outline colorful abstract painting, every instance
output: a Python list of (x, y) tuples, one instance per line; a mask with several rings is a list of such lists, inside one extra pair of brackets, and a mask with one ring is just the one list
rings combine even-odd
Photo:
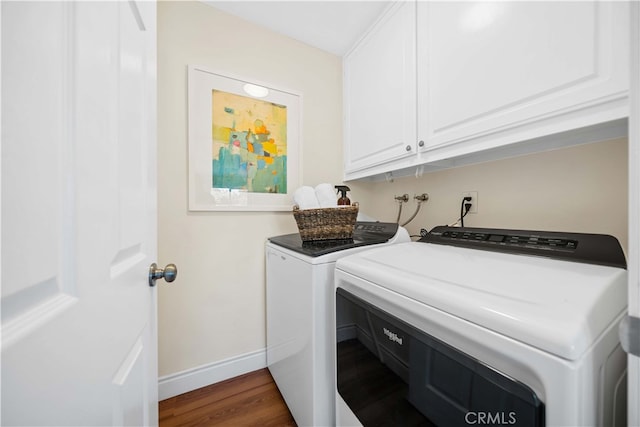
[(287, 194), (287, 107), (266, 101), (213, 89), (212, 94), (212, 188), (240, 190), (256, 193), (268, 193)]

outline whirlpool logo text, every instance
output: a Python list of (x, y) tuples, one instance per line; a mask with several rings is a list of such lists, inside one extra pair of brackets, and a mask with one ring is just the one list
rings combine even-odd
[(388, 339), (401, 345), (403, 344), (403, 339), (396, 334), (397, 333), (392, 332), (386, 328), (383, 328), (383, 332), (388, 338)]

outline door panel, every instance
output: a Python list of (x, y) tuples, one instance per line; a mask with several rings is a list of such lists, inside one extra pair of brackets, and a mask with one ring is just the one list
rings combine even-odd
[(402, 2), (392, 7), (357, 46), (344, 59), (345, 119), (345, 168), (347, 173), (356, 171), (415, 154), (416, 134), (416, 115), (415, 2)]
[(157, 379), (156, 292), (147, 282), (148, 266), (156, 259), (155, 80), (155, 3), (149, 2), (2, 2), (2, 392), (2, 425), (157, 425)]
[[(65, 50), (66, 40), (64, 31), (66, 10), (64, 3), (49, 3), (42, 5), (42, 13), (37, 13), (33, 4), (20, 7), (14, 3), (2, 4), (3, 13), (2, 100), (2, 175), (19, 181), (3, 180), (2, 197), (2, 222), (10, 226), (2, 226), (2, 302), (3, 344), (13, 342), (72, 305), (75, 300), (75, 280), (71, 266), (61, 261), (75, 255), (73, 232), (65, 233), (66, 219), (73, 209), (73, 200), (62, 184), (67, 180), (71, 147), (67, 138), (67, 128), (62, 111), (68, 100), (64, 90), (64, 69), (57, 54)], [(32, 38), (29, 33), (35, 27), (52, 36), (45, 38)], [(10, 34), (21, 42), (8, 49)]]
[[(628, 92), (628, 4), (624, 2), (418, 2), (418, 58), (419, 80), (418, 113), (418, 137), (427, 141), (425, 149), (430, 151), (447, 146), (499, 133), (507, 136), (511, 143), (625, 117)], [(480, 145), (484, 148), (492, 148), (496, 143), (487, 139)]]
[(114, 399), (113, 403), (114, 413), (113, 424), (124, 426), (142, 426), (149, 425), (149, 408), (145, 406), (141, 406), (135, 403), (146, 400), (146, 383), (145, 379), (148, 359), (146, 351), (148, 343), (143, 343), (142, 339), (138, 339), (113, 378), (113, 395)]
[[(631, 28), (631, 75), (636, 77), (631, 79), (630, 115), (629, 124), (629, 237), (628, 259), (629, 285), (629, 316), (640, 317), (640, 225), (638, 221), (640, 214), (640, 81), (637, 77), (640, 73), (640, 3), (632, 1), (630, 18)], [(628, 359), (628, 426), (640, 426), (640, 357), (629, 354)], [(640, 339), (636, 336), (630, 339)]]

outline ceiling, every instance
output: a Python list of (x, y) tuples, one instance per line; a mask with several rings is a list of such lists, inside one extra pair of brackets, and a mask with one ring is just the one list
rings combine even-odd
[(204, 2), (223, 11), (267, 28), (273, 31), (290, 37), (312, 46), (340, 56), (344, 55), (391, 2), (387, 1), (355, 0), (348, 1), (336, 0), (323, 1), (311, 0), (282, 1), (218, 0), (201, 0)]

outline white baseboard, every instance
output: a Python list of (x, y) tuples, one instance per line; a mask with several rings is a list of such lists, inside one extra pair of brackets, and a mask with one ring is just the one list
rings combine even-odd
[(266, 367), (266, 348), (252, 352), (243, 354), (219, 361), (165, 376), (159, 378), (158, 387), (159, 400), (163, 400), (187, 392), (237, 376), (250, 372), (261, 369)]

